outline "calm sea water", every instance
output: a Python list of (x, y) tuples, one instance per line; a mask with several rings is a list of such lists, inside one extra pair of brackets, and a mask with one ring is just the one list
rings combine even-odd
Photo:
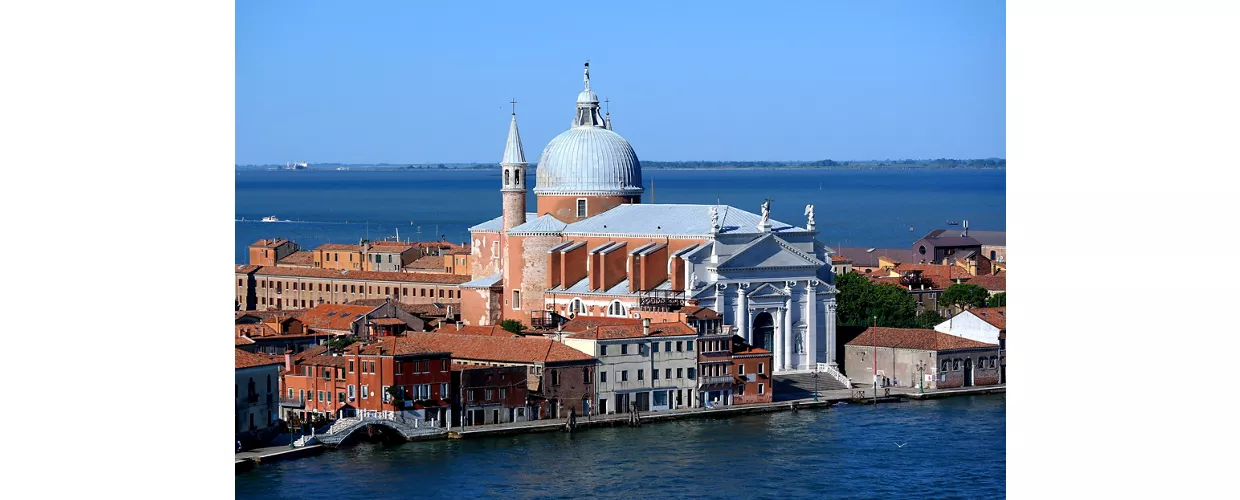
[(638, 428), (591, 429), (574, 434), (546, 433), (468, 440), (423, 442), (388, 445), (362, 444), (312, 457), (260, 466), (235, 478), (236, 498), (660, 498), (838, 498), (842, 499), (907, 498), (1001, 498), (1005, 496), (1006, 436), (1004, 395), (988, 395), (867, 406), (847, 405), (821, 410), (651, 424)]
[[(832, 246), (905, 247), (931, 229), (946, 227), (945, 220), (968, 220), (973, 229), (1006, 230), (1006, 170), (876, 169), (872, 170), (683, 171), (655, 170), (643, 172), (647, 190), (643, 202), (651, 202), (650, 182), (654, 180), (655, 203), (729, 204), (758, 214), (762, 200), (772, 198), (772, 217), (787, 224), (804, 225), (804, 205), (813, 203), (821, 241)], [(468, 227), (500, 215), (499, 173), (490, 171), (309, 171), (240, 171), (236, 177), (236, 263), (247, 262), (246, 247), (258, 238), (289, 237), (308, 249), (327, 242), (354, 243), (363, 238), (375, 239), (400, 233), (402, 238), (434, 239), (438, 234), (455, 243), (468, 241)], [(296, 222), (262, 223), (257, 220), (272, 215)], [(531, 189), (527, 204), (529, 212), (537, 206)]]

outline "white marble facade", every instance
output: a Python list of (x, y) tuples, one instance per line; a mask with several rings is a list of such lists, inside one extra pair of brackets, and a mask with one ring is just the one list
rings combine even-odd
[(739, 335), (752, 345), (773, 350), (776, 373), (813, 371), (820, 362), (835, 366), (835, 296), (834, 277), (829, 264), (831, 251), (816, 241), (813, 234), (718, 235), (715, 241), (688, 255), (689, 295), (723, 315), (725, 324), (735, 325)]

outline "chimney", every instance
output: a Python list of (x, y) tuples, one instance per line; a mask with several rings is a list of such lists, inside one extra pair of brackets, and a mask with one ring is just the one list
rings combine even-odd
[(285, 373), (292, 373), (293, 367), (292, 354), (293, 350), (285, 350)]
[(968, 223), (967, 219), (962, 221), (963, 225), (963, 231), (962, 236), (967, 237), (968, 235)]
[(642, 336), (650, 336), (650, 326), (651, 322), (650, 318), (642, 318)]

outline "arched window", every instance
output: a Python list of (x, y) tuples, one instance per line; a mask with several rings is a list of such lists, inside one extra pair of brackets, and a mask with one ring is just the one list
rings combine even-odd
[(996, 357), (993, 356), (989, 358), (989, 368), (995, 368), (996, 364)]
[(510, 185), (510, 171), (506, 169), (505, 168), (503, 182), (504, 186), (506, 186)]
[(570, 302), (569, 309), (569, 313), (579, 313), (584, 311), (584, 307), (581, 299), (575, 299)]
[(623, 306), (618, 300), (611, 303), (608, 310), (608, 314), (614, 316), (622, 316), (626, 313)]
[[(521, 170), (519, 169), (514, 171), (514, 184), (517, 185), (521, 185)], [(993, 252), (992, 250), (992, 254), (993, 256)]]
[(979, 357), (977, 364), (977, 368), (982, 368), (986, 367), (986, 359), (983, 357)]
[(992, 250), (989, 253), (989, 257), (991, 261), (995, 260), (996, 256), (996, 251)]

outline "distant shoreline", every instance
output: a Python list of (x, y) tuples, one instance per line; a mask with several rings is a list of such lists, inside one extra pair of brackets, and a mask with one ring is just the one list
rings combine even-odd
[[(820, 170), (824, 171), (835, 170), (1006, 170), (1006, 166), (985, 167), (967, 166), (896, 165), (857, 165), (822, 167), (812, 166), (786, 165), (785, 166), (707, 167), (642, 167), (642, 171), (747, 171), (770, 170)], [(441, 171), (485, 171), (499, 168), (498, 165), (488, 166), (456, 167), (417, 167), (379, 166), (348, 166), (346, 171), (391, 171), (414, 172)], [(337, 171), (338, 167), (319, 167), (313, 166), (299, 170), (290, 170), (273, 166), (236, 166), (234, 171), (314, 171), (318, 172)], [(536, 172), (536, 166), (529, 169)]]

